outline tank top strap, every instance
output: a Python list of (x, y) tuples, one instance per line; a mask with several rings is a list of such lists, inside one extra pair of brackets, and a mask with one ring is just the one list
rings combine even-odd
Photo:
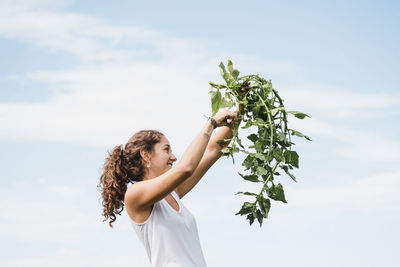
[(180, 201), (180, 199), (178, 195), (175, 191), (174, 189), (171, 193), (175, 199), (175, 200)]

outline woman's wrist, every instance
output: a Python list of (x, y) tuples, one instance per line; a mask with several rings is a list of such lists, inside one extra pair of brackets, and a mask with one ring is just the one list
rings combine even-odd
[(217, 121), (214, 117), (209, 117), (211, 116), (202, 115), (207, 118), (207, 123), (210, 123), (212, 125), (213, 129), (217, 129), (215, 128), (219, 127), (219, 125)]
[(212, 124), (210, 119), (208, 119), (205, 126), (203, 131), (203, 135), (208, 138), (210, 138), (214, 129), (214, 128)]
[(213, 117), (209, 117), (209, 119), (211, 123), (212, 124), (214, 129), (216, 129), (218, 127), (218, 123), (216, 121)]

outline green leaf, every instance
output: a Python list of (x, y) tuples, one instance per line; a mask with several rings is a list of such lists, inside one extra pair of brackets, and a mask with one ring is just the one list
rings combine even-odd
[(289, 177), (291, 177), (293, 181), (297, 182), (297, 180), (295, 176), (288, 171), (288, 166), (283, 166), (285, 165), (281, 166), (280, 166), (286, 173)]
[(234, 103), (232, 101), (228, 101), (225, 97), (223, 97), (221, 102), (220, 107), (221, 108), (229, 107), (230, 108), (234, 106)]
[(228, 60), (228, 62), (227, 67), (229, 72), (235, 80), (236, 78), (237, 80), (239, 73), (239, 71), (238, 70), (233, 68), (233, 65), (231, 60)]
[(244, 215), (250, 213), (254, 210), (256, 206), (255, 207), (255, 203), (245, 202), (244, 202), (241, 208), (235, 215)]
[(237, 69), (234, 69), (231, 73), (231, 74), (235, 80), (237, 79), (240, 73)]
[(212, 112), (212, 116), (215, 116), (219, 109), (220, 109), (221, 103), (221, 94), (219, 90), (215, 91), (212, 91), (210, 92), (211, 96)]
[(303, 119), (306, 117), (309, 117), (310, 119), (310, 116), (304, 113), (296, 111), (287, 111), (287, 113), (289, 113), (293, 114), (296, 118)]
[(258, 153), (260, 153), (264, 151), (266, 147), (266, 142), (260, 139), (256, 141), (255, 144), (255, 148)]
[(247, 121), (245, 125), (241, 127), (242, 129), (246, 129), (252, 126), (253, 124), (251, 120), (250, 120), (248, 121)]
[(233, 154), (230, 154), (230, 155), (232, 159), (232, 160), (234, 166), (235, 162)]
[(287, 141), (287, 139), (284, 133), (280, 132), (279, 131), (277, 135), (278, 139), (279, 140), (285, 142)]
[(260, 182), (260, 180), (259, 180), (257, 175), (245, 175), (238, 173), (243, 179), (253, 182)]
[(285, 109), (282, 107), (276, 107), (278, 108), (271, 109), (271, 115), (274, 116), (280, 111)]
[(224, 64), (221, 62), (219, 65), (221, 75), (223, 78), (226, 73), (226, 70)]
[(252, 155), (248, 155), (245, 159), (242, 164), (242, 166), (246, 167), (246, 170), (253, 166), (254, 158)]
[(244, 149), (245, 147), (242, 145), (241, 140), (241, 139), (237, 137), (236, 140), (240, 147)]
[(269, 199), (267, 199), (263, 198), (263, 202), (265, 217), (266, 218), (268, 217), (269, 209), (270, 211), (271, 203)]
[(260, 208), (261, 213), (262, 213), (264, 217), (265, 214), (265, 209), (263, 200), (264, 198), (262, 195), (261, 193), (261, 195), (257, 197), (257, 201)]
[(307, 136), (306, 136), (299, 132), (295, 130), (291, 129), (289, 130), (292, 131), (292, 135), (297, 135), (295, 136), (303, 137), (310, 141), (313, 141)]
[(280, 149), (277, 147), (273, 149), (273, 154), (274, 158), (278, 161), (284, 161), (285, 159), (283, 154), (281, 150), (282, 149)]
[(250, 134), (250, 135), (246, 137), (253, 142), (253, 143), (257, 141), (259, 139), (258, 136), (259, 135), (257, 135), (253, 133), (254, 134)]
[(280, 184), (275, 185), (273, 184), (268, 190), (268, 195), (270, 198), (279, 201), (283, 201), (281, 202), (287, 203), (287, 201), (285, 199), (284, 191), (282, 185)]
[(233, 70), (233, 65), (231, 60), (228, 60), (228, 64), (227, 65), (228, 70), (232, 75), (232, 73), (234, 69)]
[(290, 164), (295, 167), (298, 168), (299, 166), (299, 157), (296, 151), (294, 151), (286, 150), (283, 155), (284, 155), (285, 161), (286, 163)]
[(253, 117), (258, 118), (256, 117), (260, 117), (259, 116), (260, 111), (263, 106), (261, 103), (257, 103), (253, 109), (252, 108)]
[(261, 212), (259, 212), (261, 211), (257, 209), (256, 212), (256, 216), (258, 221), (260, 225), (260, 227), (262, 226), (263, 218), (263, 216)]
[(228, 76), (230, 76), (226, 71), (224, 64), (221, 62), (219, 66), (221, 75), (224, 79), (227, 84), (230, 82), (230, 77)]
[(249, 192), (238, 192), (234, 195), (240, 194), (252, 196), (257, 196), (257, 194)]
[(258, 126), (259, 127), (267, 127), (267, 129), (270, 125), (270, 124), (261, 118), (256, 118), (254, 121), (254, 125)]
[(232, 147), (231, 152), (234, 153), (236, 153), (240, 151), (240, 150), (235, 144), (234, 142), (232, 145)]
[(231, 149), (229, 147), (225, 147), (221, 149), (221, 153), (226, 154), (231, 152)]
[(209, 82), (209, 83), (212, 87), (217, 88), (219, 87), (219, 85), (214, 83), (210, 81)]
[(257, 200), (258, 200), (258, 202), (262, 216), (265, 218), (267, 218), (270, 209), (271, 203), (270, 205), (270, 200), (265, 198), (261, 195)]
[(264, 161), (267, 160), (267, 155), (260, 153), (256, 153), (251, 155), (255, 156), (254, 157)]
[(248, 214), (247, 218), (245, 218), (249, 220), (250, 227), (252, 225), (255, 219), (253, 214)]
[(262, 166), (258, 166), (256, 169), (256, 173), (261, 176), (261, 175), (265, 175), (268, 174), (268, 170), (266, 169)]
[(271, 110), (271, 115), (274, 116), (278, 113), (279, 109), (275, 108)]

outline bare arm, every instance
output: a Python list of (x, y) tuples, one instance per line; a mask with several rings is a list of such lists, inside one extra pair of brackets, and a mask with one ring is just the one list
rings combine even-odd
[(135, 183), (135, 185), (130, 187), (128, 192), (125, 195), (125, 202), (129, 202), (130, 204), (138, 209), (145, 208), (164, 198), (186, 179), (192, 175), (203, 155), (213, 130), (213, 126), (209, 120), (207, 123), (185, 151), (180, 161), (176, 165), (176, 166), (159, 176), (155, 178)]
[[(231, 139), (233, 135), (232, 128), (235, 126), (232, 124), (230, 125), (221, 127), (214, 135), (210, 141), (207, 147), (203, 157), (194, 173), (180, 185), (177, 187), (176, 191), (180, 198), (184, 196), (190, 191), (192, 190), (195, 185), (199, 182), (204, 175), (215, 162), (222, 156), (221, 149), (229, 145), (230, 141), (222, 144), (217, 143), (220, 140), (227, 139)], [(244, 113), (244, 107), (241, 103), (235, 113), (236, 116)], [(242, 117), (238, 116), (239, 120), (235, 121), (239, 125)]]
[[(130, 187), (125, 196), (125, 202), (131, 206), (135, 210), (140, 210), (145, 209), (165, 197), (187, 179), (193, 175), (203, 157), (213, 131), (213, 127), (211, 122), (209, 119), (206, 124), (189, 146), (184, 153), (180, 161), (176, 165), (176, 166), (159, 176), (151, 179), (135, 183), (135, 185)], [(216, 118), (221, 126), (228, 118), (232, 119), (235, 118), (235, 114), (231, 112), (225, 111), (216, 115)]]
[(202, 158), (198, 166), (192, 175), (181, 184), (177, 187), (176, 191), (180, 198), (184, 196), (199, 182), (204, 175), (215, 162), (222, 156), (221, 149), (229, 144), (229, 142), (225, 143), (221, 145), (216, 142), (223, 139), (228, 139), (232, 137), (232, 132), (231, 127), (223, 126), (216, 132), (210, 141)]

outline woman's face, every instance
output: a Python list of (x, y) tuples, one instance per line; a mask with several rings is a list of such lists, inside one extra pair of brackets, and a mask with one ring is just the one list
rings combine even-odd
[(154, 145), (153, 151), (151, 154), (151, 163), (150, 170), (152, 171), (158, 176), (172, 168), (172, 164), (177, 160), (175, 156), (172, 152), (168, 139), (166, 137), (162, 136), (160, 142)]

